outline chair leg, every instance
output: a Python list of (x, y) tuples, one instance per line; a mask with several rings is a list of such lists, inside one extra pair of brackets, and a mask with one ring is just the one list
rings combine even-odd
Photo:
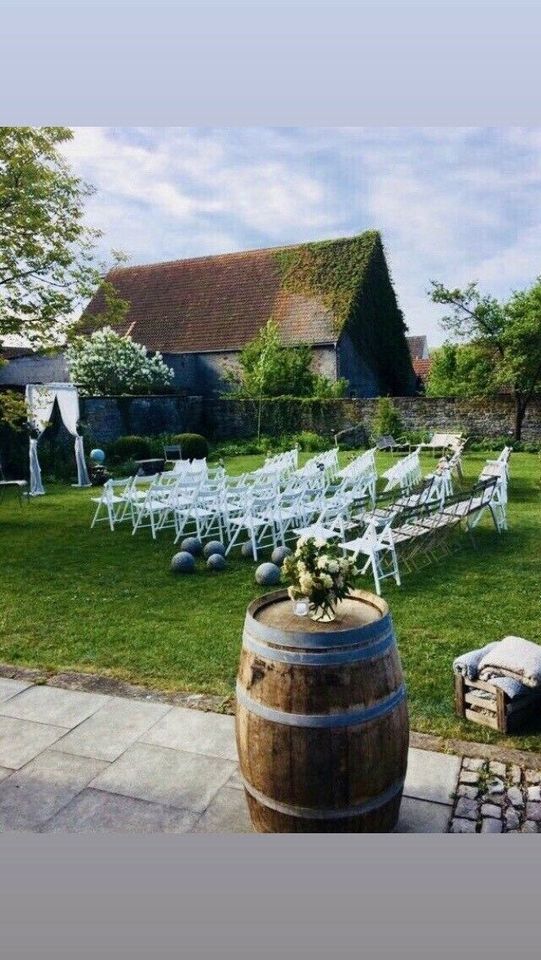
[(375, 585), (377, 595), (381, 597), (380, 572), (378, 568), (378, 563), (377, 559), (376, 554), (372, 552), (369, 558), (369, 562), (371, 566)]

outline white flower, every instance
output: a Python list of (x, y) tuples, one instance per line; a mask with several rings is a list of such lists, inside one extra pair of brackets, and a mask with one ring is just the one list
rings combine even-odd
[(320, 578), (322, 585), (328, 589), (332, 587), (333, 585), (333, 580), (331, 576), (327, 574), (323, 573), (324, 574), (321, 574)]
[(319, 537), (315, 539), (315, 546), (318, 548), (323, 548), (327, 546), (327, 542), (323, 538)]
[(328, 563), (327, 568), (330, 573), (338, 573), (339, 569), (340, 569), (338, 561), (333, 559), (330, 559)]
[[(319, 569), (323, 570), (327, 568), (329, 564), (329, 558), (327, 554), (322, 554), (317, 560), (317, 564), (316, 564)], [(329, 568), (330, 570), (330, 565)]]
[(308, 573), (305, 573), (300, 576), (299, 581), (300, 588), (307, 594), (309, 594), (313, 587), (314, 583), (312, 576)]

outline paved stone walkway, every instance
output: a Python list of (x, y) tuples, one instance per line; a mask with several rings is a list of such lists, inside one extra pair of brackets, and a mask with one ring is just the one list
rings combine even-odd
[(463, 757), (450, 831), (454, 833), (509, 833), (514, 832), (539, 833), (541, 825), (541, 771), (532, 769), (522, 769), (519, 765), (478, 758)]
[[(17, 680), (0, 678), (0, 830), (73, 831), (251, 832), (251, 828), (239, 775), (232, 717), (165, 704), (31, 684)], [(421, 833), (446, 832), (449, 828), (461, 765), (460, 757), (411, 748), (398, 832)]]

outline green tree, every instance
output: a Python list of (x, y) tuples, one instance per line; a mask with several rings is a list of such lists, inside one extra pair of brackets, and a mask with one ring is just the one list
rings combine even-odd
[(100, 280), (100, 271), (94, 259), (95, 245), (99, 232), (89, 229), (84, 220), (84, 204), (93, 189), (73, 174), (60, 152), (61, 145), (73, 137), (72, 131), (64, 127), (0, 127), (0, 337), (13, 334), (23, 336), (35, 346), (47, 346), (58, 342), (65, 326), (83, 301), (91, 296)]
[(463, 344), (447, 343), (432, 352), (430, 371), (426, 386), (426, 395), (431, 396), (457, 396), (461, 397), (481, 395), (498, 389), (494, 374), (495, 368), (493, 350), (487, 350), (474, 344)]
[(383, 396), (378, 398), (372, 428), (375, 438), (389, 435), (394, 437), (395, 441), (401, 437), (404, 428), (397, 408), (390, 397)]
[(348, 382), (342, 379), (336, 383), (323, 376), (312, 371), (312, 352), (309, 345), (289, 346), (283, 344), (278, 323), (271, 318), (257, 335), (241, 352), (236, 367), (225, 372), (225, 378), (229, 385), (228, 395), (253, 401), (257, 407), (257, 435), (260, 437), (262, 405), (265, 398), (284, 396), (327, 398), (333, 396), (343, 396)]
[(431, 299), (435, 302), (449, 307), (450, 311), (441, 321), (444, 328), (460, 340), (470, 341), (470, 348), (491, 359), (490, 375), (484, 384), (479, 376), (479, 365), (475, 364), (476, 386), (484, 386), (481, 393), (492, 393), (504, 389), (511, 390), (515, 403), (515, 439), (520, 440), (524, 418), (529, 404), (535, 393), (541, 390), (541, 276), (533, 286), (523, 291), (515, 292), (509, 300), (500, 302), (491, 296), (480, 293), (475, 282), (462, 289), (449, 289), (439, 282), (432, 282)]

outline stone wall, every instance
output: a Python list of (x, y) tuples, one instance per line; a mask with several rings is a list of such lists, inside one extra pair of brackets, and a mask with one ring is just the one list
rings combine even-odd
[(38, 354), (13, 358), (4, 364), (0, 364), (0, 385), (25, 387), (29, 383), (67, 382), (69, 378), (64, 354)]
[[(470, 436), (500, 438), (514, 432), (514, 404), (512, 398), (504, 395), (499, 397), (472, 399), (411, 397), (393, 399), (406, 430), (447, 430), (458, 429)], [(345, 428), (360, 424), (369, 430), (376, 412), (378, 398), (354, 398), (345, 400), (318, 401), (285, 400), (264, 402), (262, 413), (262, 432), (271, 434), (292, 433), (309, 430), (329, 436)], [(209, 437), (221, 440), (251, 437), (256, 433), (257, 413), (254, 405), (248, 401), (216, 399), (205, 401), (204, 423)], [(541, 442), (541, 397), (537, 397), (531, 404), (524, 422), (522, 439), (526, 442)]]
[(380, 392), (380, 387), (377, 375), (366, 362), (358, 351), (346, 330), (340, 338), (337, 348), (338, 370), (338, 376), (348, 379), (348, 394), (352, 397), (376, 397)]
[[(81, 417), (89, 426), (92, 443), (106, 443), (126, 434), (155, 435), (163, 433), (200, 432), (214, 440), (236, 439), (253, 437), (257, 430), (257, 408), (253, 402), (194, 396), (147, 396), (143, 397), (119, 397), (81, 398)], [(495, 398), (463, 399), (418, 397), (394, 398), (393, 403), (398, 408), (405, 430), (446, 430), (459, 429), (469, 436), (498, 438), (512, 434), (514, 426), (514, 405), (511, 397), (502, 396)], [(338, 400), (314, 401), (287, 398), (262, 403), (262, 432), (271, 435), (294, 434), (306, 429), (329, 437), (343, 429), (362, 424), (369, 432), (375, 415), (378, 402), (376, 398), (355, 398)], [(541, 397), (537, 397), (531, 404), (523, 426), (523, 441), (528, 442), (541, 442)]]
[(109, 442), (125, 435), (135, 435), (154, 436), (164, 433), (201, 432), (202, 420), (202, 398), (195, 396), (188, 397), (170, 396), (144, 396), (140, 397), (99, 397), (81, 398), (81, 418), (88, 426), (91, 442), (99, 444)]

